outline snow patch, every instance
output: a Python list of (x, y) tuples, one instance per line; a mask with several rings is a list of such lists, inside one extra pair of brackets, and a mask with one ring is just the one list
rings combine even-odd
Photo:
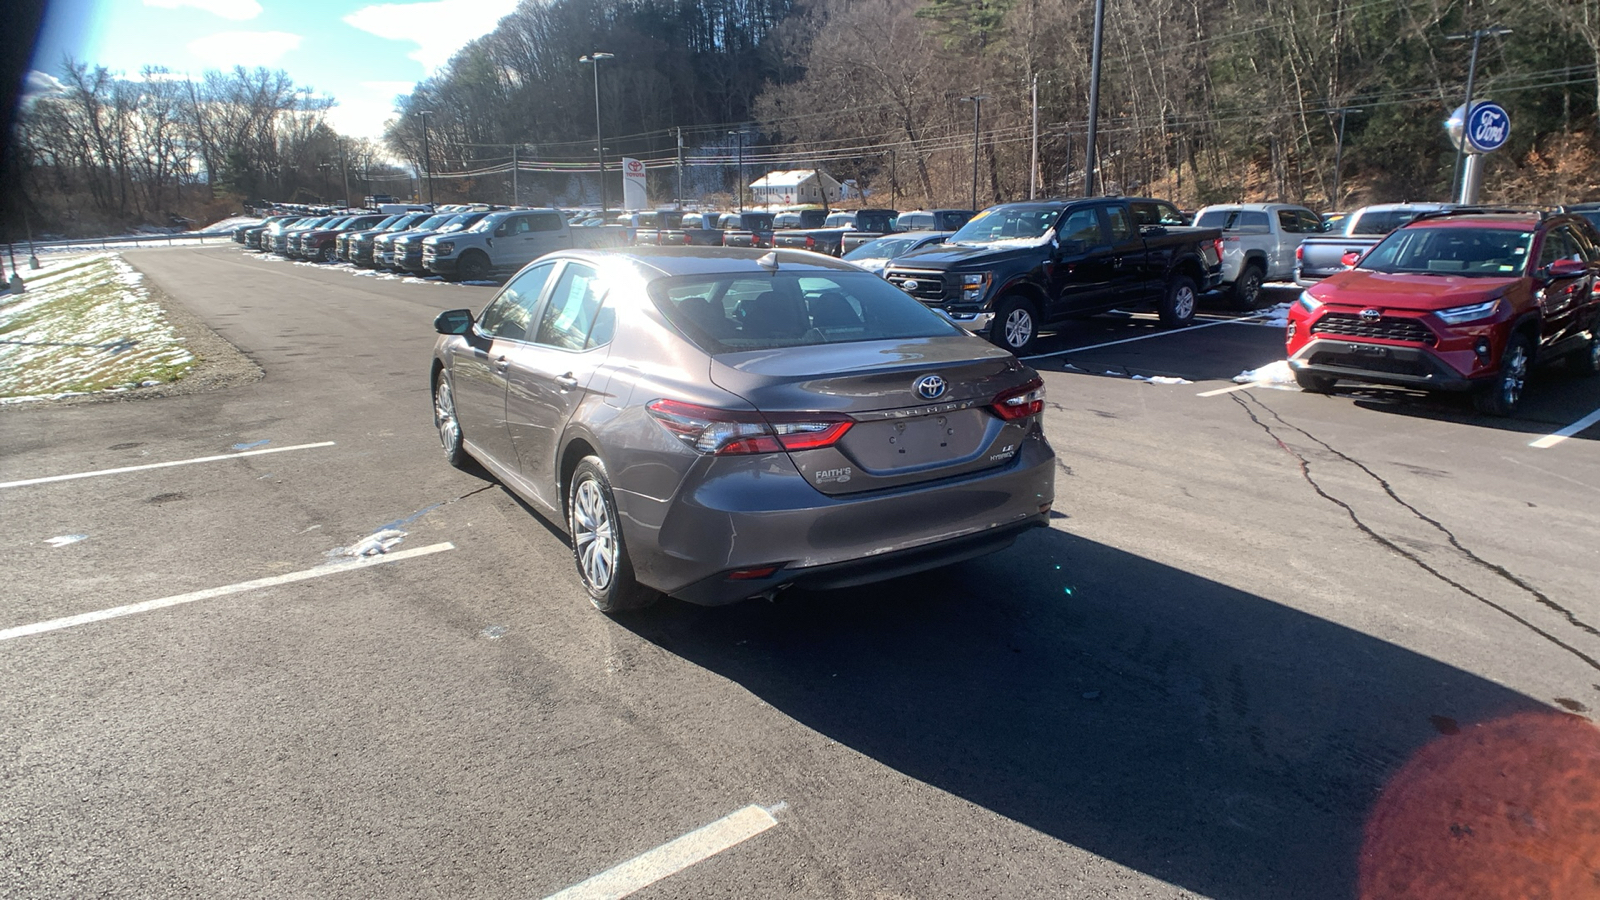
[(1182, 385), (1193, 384), (1194, 382), (1180, 377), (1164, 376), (1153, 376), (1133, 375), (1132, 380), (1155, 384), (1170, 385)]
[(380, 530), (350, 546), (337, 548), (329, 552), (328, 556), (333, 559), (346, 558), (362, 558), (384, 554), (397, 545), (407, 536), (407, 532), (397, 529), (387, 528)]
[(1299, 389), (1287, 360), (1279, 360), (1256, 369), (1244, 371), (1232, 379), (1235, 383), (1274, 387), (1285, 387)]
[(58, 536), (46, 539), (44, 542), (49, 544), (54, 548), (59, 548), (73, 544), (87, 539), (87, 535), (80, 534)]

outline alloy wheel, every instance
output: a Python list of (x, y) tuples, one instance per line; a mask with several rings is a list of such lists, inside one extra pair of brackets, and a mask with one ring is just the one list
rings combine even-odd
[(1196, 305), (1196, 296), (1194, 288), (1186, 284), (1179, 287), (1175, 293), (1172, 312), (1177, 320), (1187, 320), (1193, 316)]
[(1502, 363), (1503, 370), (1500, 382), (1501, 396), (1507, 409), (1514, 409), (1518, 404), (1526, 381), (1528, 365), (1528, 356), (1526, 348), (1522, 343), (1516, 342), (1508, 349), (1506, 358)]
[(582, 577), (595, 592), (602, 593), (609, 588), (616, 569), (618, 548), (611, 516), (598, 482), (592, 478), (583, 478), (574, 492), (571, 520), (572, 535)]
[(455, 453), (460, 445), (461, 437), (461, 430), (454, 410), (452, 393), (448, 382), (441, 375), (435, 393), (435, 417), (442, 444), (447, 452)]
[(1026, 309), (1019, 307), (1011, 310), (1003, 324), (1005, 341), (1010, 348), (1020, 348), (1026, 345), (1033, 333), (1033, 325), (1030, 313)]

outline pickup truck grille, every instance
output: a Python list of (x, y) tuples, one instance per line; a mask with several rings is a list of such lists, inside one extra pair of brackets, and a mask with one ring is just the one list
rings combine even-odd
[(886, 280), (924, 302), (937, 303), (945, 300), (945, 285), (943, 273), (935, 271), (899, 269), (890, 269), (885, 276)]
[(1325, 334), (1348, 337), (1417, 343), (1432, 346), (1436, 344), (1438, 339), (1434, 333), (1418, 320), (1410, 318), (1383, 316), (1373, 320), (1364, 319), (1357, 314), (1329, 312), (1314, 323), (1311, 329), (1312, 335)]

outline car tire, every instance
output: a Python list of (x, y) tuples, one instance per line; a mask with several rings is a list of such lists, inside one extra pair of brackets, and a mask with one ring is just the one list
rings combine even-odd
[(575, 562), (581, 582), (595, 608), (608, 615), (643, 608), (655, 602), (661, 594), (637, 582), (623, 539), (614, 496), (605, 467), (598, 457), (590, 456), (581, 460), (573, 473), (568, 490), (567, 507), (568, 528)]
[(320, 255), (322, 263), (333, 263), (338, 260), (336, 247), (330, 245), (321, 251)]
[(447, 460), (453, 467), (466, 468), (470, 457), (464, 446), (464, 437), (453, 402), (453, 393), (449, 377), (441, 371), (437, 376), (434, 390), (435, 410), (435, 422)]
[(489, 259), (481, 253), (474, 250), (463, 254), (458, 263), (457, 274), (458, 280), (467, 281), (479, 281), (487, 279), (490, 273)]
[(1168, 328), (1179, 328), (1187, 326), (1192, 323), (1196, 311), (1197, 299), (1197, 289), (1194, 281), (1186, 276), (1175, 276), (1167, 283), (1157, 312), (1162, 326)]
[(1520, 405), (1533, 359), (1532, 345), (1526, 334), (1518, 333), (1512, 335), (1501, 355), (1500, 370), (1488, 385), (1473, 394), (1474, 405), (1480, 413), (1502, 417), (1513, 415)]
[(1568, 357), (1568, 366), (1576, 374), (1587, 377), (1600, 375), (1600, 330), (1593, 330), (1587, 344), (1578, 351)]
[(1246, 311), (1253, 311), (1259, 308), (1262, 300), (1262, 287), (1264, 280), (1264, 271), (1259, 265), (1247, 264), (1232, 285), (1232, 302), (1236, 308)]
[(1303, 391), (1312, 393), (1325, 394), (1331, 393), (1336, 382), (1335, 377), (1295, 370), (1293, 376), (1297, 384)]
[(990, 337), (992, 342), (1020, 356), (1031, 350), (1038, 333), (1038, 314), (1033, 304), (1025, 297), (1013, 295), (1002, 299), (990, 327)]

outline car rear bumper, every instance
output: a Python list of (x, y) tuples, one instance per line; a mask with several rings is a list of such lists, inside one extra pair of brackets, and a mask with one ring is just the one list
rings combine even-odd
[[(1022, 531), (1045, 524), (1054, 497), (1055, 455), (1041, 433), (1025, 437), (1011, 463), (906, 489), (830, 495), (817, 490), (786, 461), (754, 457), (731, 466), (719, 459), (715, 468), (695, 469), (675, 499), (659, 502), (618, 491), (626, 540), (640, 581), (691, 602), (710, 605), (732, 603), (792, 584), (827, 587), (866, 583), (935, 567), (1004, 548)], [(776, 565), (776, 571), (761, 578), (737, 578), (732, 574)]]
[(1326, 339), (1314, 339), (1288, 358), (1289, 365), (1294, 371), (1368, 383), (1390, 385), (1440, 391), (1468, 391), (1485, 382), (1483, 377), (1469, 378), (1451, 366), (1429, 349), (1411, 346)]

